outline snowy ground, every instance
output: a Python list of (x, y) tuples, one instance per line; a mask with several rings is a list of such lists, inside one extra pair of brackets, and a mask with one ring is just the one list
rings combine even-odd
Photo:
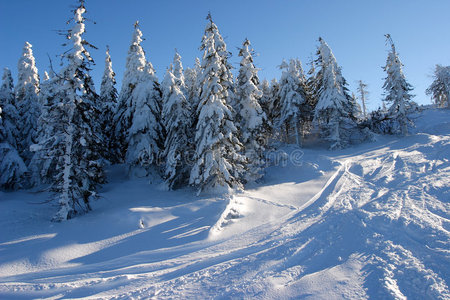
[(449, 299), (450, 253), (450, 110), (426, 110), (418, 120), (416, 133), (404, 138), (378, 136), (378, 141), (335, 152), (318, 149), (305, 149), (301, 167), (288, 161), (287, 166), (270, 167), (264, 183), (250, 187), (244, 192), (227, 197), (207, 196), (195, 197), (190, 190), (168, 192), (144, 179), (126, 180), (120, 167), (110, 169), (110, 183), (103, 188), (101, 200), (95, 202), (93, 212), (64, 223), (52, 223), (48, 220), (55, 209), (50, 203), (38, 204), (45, 201), (47, 194), (26, 192), (0, 193), (0, 299), (59, 298), (117, 299), (144, 298), (170, 299), (177, 298), (235, 298), (270, 299), (305, 298), (324, 299), (347, 298)]

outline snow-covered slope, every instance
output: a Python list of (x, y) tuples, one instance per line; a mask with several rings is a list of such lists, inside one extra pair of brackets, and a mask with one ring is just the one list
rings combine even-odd
[(102, 199), (94, 203), (94, 212), (63, 223), (49, 223), (53, 206), (49, 203), (39, 204), (49, 195), (28, 192), (0, 193), (0, 299), (59, 298), (119, 299), (138, 298), (197, 298), (275, 299), (296, 298), (330, 299), (335, 298), (395, 298), (430, 299), (449, 298), (450, 254), (450, 110), (427, 109), (417, 120), (416, 133), (406, 137), (378, 137), (378, 141), (335, 152), (319, 149), (305, 149), (303, 157), (296, 148), (287, 148), (287, 161), (281, 161), (279, 166), (270, 167), (264, 183), (248, 187), (246, 191), (229, 196), (193, 196), (192, 190), (164, 191), (157, 182), (149, 184), (147, 179), (125, 180), (121, 166), (110, 169), (110, 182), (102, 192)]

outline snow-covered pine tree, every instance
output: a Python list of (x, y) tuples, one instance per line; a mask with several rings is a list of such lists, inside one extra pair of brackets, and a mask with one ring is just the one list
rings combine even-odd
[(352, 114), (356, 119), (361, 120), (364, 118), (363, 115), (361, 107), (358, 102), (357, 99), (357, 97), (354, 92), (352, 92), (351, 97), (351, 99), (353, 110)]
[(0, 94), (1, 100), (3, 105), (10, 104), (14, 105), (15, 107), (15, 103), (14, 84), (10, 69), (9, 71), (9, 68), (4, 68), (4, 71), (2, 77), (2, 84), (0, 87)]
[(127, 114), (131, 115), (131, 125), (128, 130), (127, 143), (127, 148), (125, 160), (129, 167), (129, 172), (130, 176), (146, 176), (151, 168), (160, 164), (159, 159), (163, 145), (163, 138), (164, 134), (161, 122), (161, 108), (162, 96), (160, 87), (152, 65), (148, 62), (144, 70), (140, 76), (140, 80), (133, 91), (131, 97), (131, 105)]
[(385, 34), (387, 42), (391, 48), (387, 58), (386, 64), (383, 68), (387, 75), (383, 87), (385, 91), (385, 102), (391, 105), (387, 112), (388, 118), (392, 120), (391, 125), (391, 133), (396, 134), (401, 134), (406, 135), (408, 132), (408, 127), (413, 125), (413, 121), (408, 116), (413, 105), (410, 99), (414, 96), (409, 93), (413, 90), (412, 86), (407, 82), (403, 70), (403, 65), (400, 60), (393, 41), (390, 35)]
[(55, 138), (55, 143), (48, 145), (41, 145), (41, 151), (47, 151), (48, 155), (53, 155), (57, 157), (56, 168), (56, 173), (52, 187), (58, 201), (59, 209), (54, 218), (55, 222), (71, 218), (77, 214), (86, 212), (91, 209), (90, 202), (96, 195), (97, 186), (104, 182), (104, 175), (102, 166), (100, 162), (100, 154), (102, 142), (99, 132), (99, 111), (95, 105), (98, 101), (98, 96), (95, 92), (89, 72), (93, 60), (85, 46), (90, 44), (83, 37), (85, 30), (85, 19), (84, 15), (86, 11), (84, 1), (80, 0), (78, 7), (74, 9), (74, 17), (71, 21), (74, 25), (64, 34), (71, 43), (71, 48), (62, 56), (66, 63), (56, 77), (58, 86), (55, 99), (50, 111), (53, 122), (58, 122), (53, 127)]
[(118, 100), (118, 107), (115, 118), (115, 144), (119, 151), (119, 158), (125, 153), (125, 162), (129, 165), (130, 176), (146, 176), (150, 167), (158, 163), (159, 156), (161, 151), (164, 135), (161, 123), (161, 90), (153, 67), (151, 63), (146, 61), (145, 53), (141, 45), (142, 39), (142, 33), (139, 27), (139, 23), (136, 22), (131, 44), (128, 53), (122, 88)]
[(184, 94), (186, 93), (186, 88), (184, 75), (184, 71), (181, 59), (181, 57), (177, 50), (175, 48), (175, 52), (172, 64), (172, 70), (171, 72), (177, 81), (181, 89)]
[(165, 77), (162, 84), (163, 100), (163, 105), (162, 114), (164, 127), (167, 135), (165, 140), (164, 149), (165, 166), (164, 175), (167, 184), (170, 189), (176, 188), (188, 184), (190, 170), (189, 159), (192, 147), (191, 112), (190, 106), (183, 91), (186, 91), (182, 69), (181, 56), (176, 52), (174, 57), (173, 66), (173, 71), (167, 70)]
[(36, 133), (37, 123), (40, 113), (40, 106), (38, 101), (39, 87), (39, 80), (38, 71), (36, 67), (31, 44), (27, 42), (25, 42), (22, 55), (18, 62), (18, 80), (15, 91), (16, 99), (16, 106), (19, 112), (20, 120), (17, 124), (18, 129), (20, 133), (20, 138), (18, 141), (18, 149), (25, 161), (29, 162), (32, 156), (32, 152), (29, 150), (30, 146), (36, 142)]
[(20, 121), (20, 116), (16, 106), (15, 99), (13, 78), (12, 77), (11, 72), (8, 68), (4, 68), (4, 72), (2, 78), (2, 84), (0, 87), (0, 106), (2, 109), (3, 126), (5, 127), (7, 136), (6, 135), (6, 139), (11, 146), (17, 149), (17, 145), (20, 138), (19, 131), (16, 124)]
[(56, 103), (60, 85), (61, 83), (58, 77), (51, 71), (51, 79), (46, 71), (45, 75), (40, 85), (39, 101), (41, 110), (41, 114), (37, 121), (36, 136), (37, 144), (31, 145), (30, 150), (34, 153), (28, 167), (31, 175), (30, 182), (32, 186), (38, 186), (42, 184), (51, 184), (54, 180), (58, 158), (56, 154), (60, 148), (54, 146), (61, 142), (55, 134), (60, 122), (55, 122), (59, 116), (63, 114)]
[[(317, 99), (314, 116), (314, 124), (319, 131), (321, 137), (330, 144), (330, 149), (339, 149), (347, 146), (355, 136), (358, 131), (357, 124), (353, 115), (355, 109), (351, 97), (348, 92), (347, 83), (341, 73), (341, 69), (338, 65), (336, 60), (331, 50), (325, 41), (319, 37), (320, 44), (317, 53), (318, 57), (316, 60), (318, 70), (316, 74), (316, 90), (313, 96)], [(367, 137), (359, 136), (357, 140), (363, 140)]]
[(185, 69), (184, 74), (186, 89), (186, 96), (189, 103), (192, 109), (192, 113), (194, 114), (198, 105), (200, 88), (198, 84), (198, 79), (201, 73), (201, 66), (199, 58), (196, 58), (194, 67)]
[(267, 115), (269, 121), (272, 125), (272, 134), (275, 134), (274, 129), (274, 128), (279, 122), (281, 111), (281, 104), (279, 92), (280, 88), (278, 81), (275, 78), (271, 80), (270, 85), (270, 91), (269, 95), (270, 101), (269, 112)]
[(196, 152), (190, 176), (190, 184), (199, 188), (199, 192), (220, 187), (240, 187), (239, 178), (243, 170), (243, 158), (238, 154), (242, 147), (236, 135), (237, 129), (234, 123), (232, 108), (229, 103), (233, 96), (230, 92), (233, 85), (230, 65), (228, 61), (229, 53), (216, 25), (209, 14), (207, 18), (208, 22), (200, 49), (203, 50), (202, 71), (199, 80), (201, 89), (200, 100), (197, 110), (198, 118), (194, 143)]
[(280, 85), (279, 93), (280, 103), (280, 116), (276, 125), (285, 135), (285, 142), (289, 143), (292, 129), (294, 132), (295, 140), (297, 145), (301, 145), (303, 128), (307, 120), (305, 117), (309, 114), (310, 109), (308, 109), (307, 96), (305, 89), (306, 87), (306, 81), (300, 61), (296, 59), (290, 59), (289, 64), (283, 61), (279, 68), (283, 70), (279, 85)]
[(270, 127), (265, 113), (261, 107), (259, 102), (263, 94), (259, 87), (258, 69), (254, 66), (253, 57), (254, 52), (248, 39), (243, 42), (243, 45), (239, 52), (241, 58), (239, 73), (236, 84), (236, 95), (239, 100), (239, 109), (237, 115), (241, 130), (241, 140), (244, 146), (245, 157), (246, 161), (246, 172), (243, 179), (248, 182), (257, 180), (263, 176), (265, 161), (265, 153)]
[(366, 106), (368, 99), (368, 97), (369, 93), (367, 89), (368, 85), (361, 80), (359, 80), (358, 83), (357, 91), (359, 95), (359, 98), (361, 102), (362, 106), (362, 111), (364, 119), (368, 118), (367, 117), (367, 113)]
[(7, 190), (20, 188), (22, 186), (22, 182), (27, 171), (25, 164), (15, 148), (8, 142), (8, 137), (12, 134), (9, 132), (9, 128), (4, 126), (2, 115), (2, 109), (0, 106), (0, 189), (5, 189)]
[(316, 84), (316, 80), (315, 76), (316, 74), (316, 70), (314, 60), (311, 56), (311, 59), (309, 63), (310, 67), (308, 71), (304, 75), (303, 85), (305, 93), (306, 101), (306, 105), (303, 106), (304, 108), (302, 112), (303, 126), (303, 134), (311, 134), (313, 127), (313, 122), (315, 111), (315, 107), (317, 103), (317, 100), (315, 96)]
[(142, 74), (146, 66), (146, 62), (145, 53), (141, 45), (143, 40), (141, 31), (139, 27), (139, 23), (137, 20), (134, 25), (134, 30), (126, 61), (125, 69), (123, 77), (121, 89), (118, 100), (117, 108), (114, 119), (114, 147), (116, 150), (116, 156), (119, 161), (123, 161), (127, 150), (127, 144), (128, 131), (131, 126), (132, 119), (133, 117), (131, 108), (132, 102), (132, 94), (137, 85), (142, 79)]
[(107, 46), (105, 61), (105, 67), (102, 79), (100, 91), (100, 106), (99, 108), (102, 113), (101, 126), (104, 142), (103, 153), (103, 157), (111, 162), (118, 162), (115, 153), (113, 141), (114, 117), (116, 109), (118, 93), (115, 86), (116, 84), (115, 74), (112, 68), (112, 63), (109, 48)]
[(435, 70), (433, 76), (434, 79), (431, 85), (427, 88), (426, 93), (427, 95), (431, 95), (434, 103), (437, 107), (443, 108), (445, 107), (450, 108), (450, 66), (436, 65)]
[(148, 62), (141, 76), (141, 80), (137, 85), (132, 94), (132, 100), (130, 109), (132, 118), (131, 121), (131, 126), (128, 130), (127, 145), (127, 150), (125, 160), (129, 167), (129, 176), (146, 176), (152, 166), (160, 166), (159, 161), (163, 144), (164, 136), (161, 117), (161, 109), (162, 95), (159, 84), (152, 65)]
[(269, 84), (268, 80), (264, 79), (265, 80), (262, 80), (259, 86), (260, 91), (261, 89), (262, 94), (261, 98), (259, 101), (261, 107), (266, 115), (267, 116), (270, 114), (271, 98), (270, 84)]
[[(310, 107), (314, 109), (317, 103), (317, 98), (318, 86), (317, 82), (319, 81), (317, 77), (318, 76), (316, 66), (317, 61), (316, 61), (311, 57), (308, 63), (309, 69), (307, 73), (306, 84), (306, 90), (308, 94), (308, 100)], [(311, 115), (310, 118), (312, 119), (314, 116), (314, 111), (311, 111)]]

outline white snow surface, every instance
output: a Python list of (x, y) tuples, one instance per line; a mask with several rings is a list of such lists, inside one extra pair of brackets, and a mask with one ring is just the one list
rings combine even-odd
[(427, 109), (418, 117), (416, 131), (405, 137), (379, 136), (377, 141), (338, 151), (319, 149), (304, 149), (304, 155), (300, 156), (297, 148), (285, 147), (289, 157), (282, 165), (268, 167), (264, 182), (247, 187), (245, 191), (220, 196), (212, 194), (196, 197), (193, 190), (165, 191), (156, 179), (150, 184), (148, 178), (128, 180), (122, 165), (109, 168), (109, 183), (100, 191), (101, 199), (93, 203), (94, 211), (63, 223), (51, 223), (50, 217), (57, 208), (45, 202), (49, 194), (27, 191), (0, 193), (0, 299), (153, 299), (297, 299), (301, 298), (322, 299), (405, 299), (449, 299), (450, 257), (450, 110)]

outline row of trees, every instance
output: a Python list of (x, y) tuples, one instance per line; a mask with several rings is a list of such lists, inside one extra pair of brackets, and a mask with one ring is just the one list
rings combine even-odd
[[(128, 53), (120, 93), (117, 89), (109, 49), (106, 53), (105, 66), (99, 96), (96, 92), (90, 72), (93, 62), (88, 49), (92, 45), (83, 38), (85, 30), (85, 7), (83, 0), (73, 12), (72, 27), (65, 32), (71, 47), (63, 55), (63, 67), (57, 72), (52, 70), (40, 83), (30, 44), (25, 44), (23, 55), (19, 62), (19, 81), (14, 89), (10, 70), (5, 70), (0, 96), (2, 110), (0, 122), (0, 186), (9, 189), (48, 184), (60, 206), (54, 220), (64, 220), (91, 209), (90, 203), (100, 185), (105, 182), (104, 165), (110, 163), (126, 163), (130, 176), (144, 176), (153, 171), (161, 172), (170, 189), (190, 185), (196, 187), (200, 192), (219, 187), (234, 188), (263, 177), (266, 162), (265, 154), (275, 139), (300, 145), (311, 136), (318, 136), (333, 150), (369, 139), (373, 131), (405, 134), (409, 123), (408, 110), (412, 107), (410, 94), (411, 86), (406, 82), (398, 56), (391, 38), (386, 36), (391, 48), (385, 67), (387, 75), (384, 87), (390, 108), (366, 116), (365, 107), (363, 115), (355, 97), (350, 96), (345, 80), (330, 47), (320, 38), (317, 56), (306, 75), (299, 60), (293, 59), (281, 64), (282, 75), (279, 81), (260, 81), (253, 60), (254, 53), (249, 40), (245, 40), (238, 54), (241, 59), (238, 77), (234, 79), (226, 45), (210, 15), (201, 41), (202, 59), (197, 59), (193, 68), (184, 69), (178, 52), (160, 84), (155, 72), (142, 47), (142, 33), (136, 21)], [(360, 95), (366, 95), (365, 85), (361, 82)]]

